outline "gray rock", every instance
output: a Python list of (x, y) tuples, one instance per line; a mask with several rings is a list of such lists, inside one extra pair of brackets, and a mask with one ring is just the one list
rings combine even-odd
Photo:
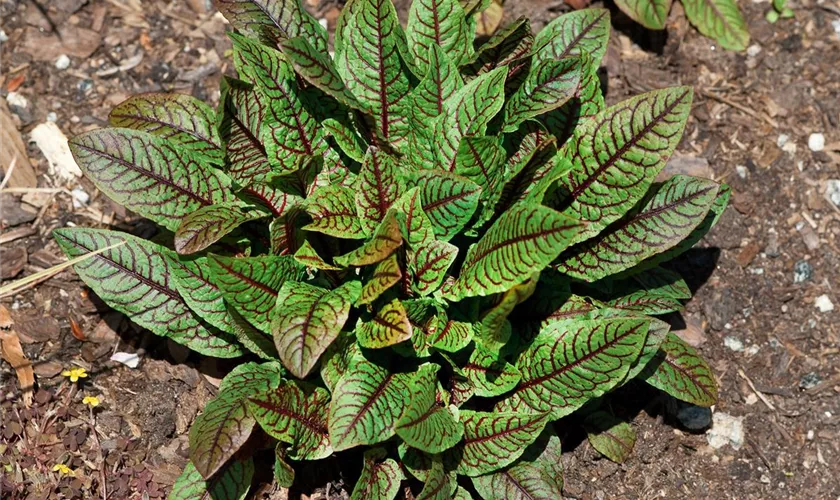
[(840, 179), (831, 179), (827, 181), (826, 190), (826, 197), (833, 203), (840, 208)]
[(745, 436), (743, 424), (743, 417), (735, 417), (726, 413), (718, 412), (713, 414), (713, 426), (707, 433), (707, 439), (711, 447), (715, 449), (719, 449), (726, 445), (731, 445), (733, 449), (738, 450), (743, 446), (745, 440)]
[(815, 372), (810, 372), (802, 377), (799, 383), (799, 387), (804, 390), (810, 389), (818, 385), (822, 381), (819, 375)]
[(687, 405), (679, 409), (677, 413), (677, 418), (682, 425), (687, 429), (692, 430), (702, 430), (707, 428), (711, 425), (712, 417), (712, 413), (710, 408), (696, 406), (694, 405)]
[(793, 271), (793, 280), (794, 284), (799, 284), (811, 280), (813, 273), (813, 268), (809, 262), (805, 260), (800, 260), (795, 263)]

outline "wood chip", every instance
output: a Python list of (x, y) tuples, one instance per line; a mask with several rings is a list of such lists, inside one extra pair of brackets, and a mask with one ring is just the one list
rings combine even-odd
[(36, 187), (37, 183), (37, 177), (30, 163), (25, 144), (20, 133), (17, 129), (7, 105), (5, 98), (0, 98), (0, 167), (3, 173), (0, 177), (1, 180), (14, 164), (14, 168), (5, 187), (16, 188)]

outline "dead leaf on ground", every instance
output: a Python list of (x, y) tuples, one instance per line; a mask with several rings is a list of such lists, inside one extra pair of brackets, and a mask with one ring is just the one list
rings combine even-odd
[(475, 16), (476, 22), (476, 32), (477, 36), (489, 36), (493, 34), (500, 25), (504, 12), (504, 10), (500, 0), (494, 0), (484, 11)]
[(23, 352), (20, 340), (17, 334), (12, 328), (13, 322), (8, 311), (4, 306), (0, 305), (0, 354), (4, 360), (10, 364), (16, 372), (22, 390), (24, 403), (27, 408), (32, 404), (34, 385), (35, 384), (34, 373), (31, 363)]

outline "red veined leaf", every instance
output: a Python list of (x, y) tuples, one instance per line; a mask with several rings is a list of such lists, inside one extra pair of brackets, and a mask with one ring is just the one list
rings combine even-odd
[(638, 376), (646, 382), (678, 399), (695, 405), (707, 407), (716, 403), (718, 394), (717, 385), (714, 374), (706, 361), (694, 349), (673, 333), (668, 333), (666, 338), (660, 347), (660, 351), (645, 367)]
[(519, 383), (521, 376), (516, 367), (505, 361), (500, 359), (494, 354), (477, 345), (471, 354), (469, 360), (463, 367), (462, 371), (470, 381), (475, 390), (475, 395), (483, 397), (495, 397), (511, 390)]
[(506, 153), (498, 138), (492, 137), (475, 136), (463, 138), (458, 149), (452, 171), (477, 184), (482, 190), (482, 203), (495, 192), (503, 183)]
[(374, 316), (368, 321), (360, 320), (356, 330), (357, 339), (361, 347), (372, 349), (378, 349), (390, 346), (408, 340), (412, 337), (412, 327), (404, 307), (398, 299), (393, 299), (376, 310)]
[(295, 472), (291, 465), (286, 462), (286, 454), (285, 447), (283, 443), (278, 442), (275, 448), (275, 454), (274, 477), (278, 486), (285, 488), (290, 488), (294, 482)]
[(439, 289), (448, 269), (456, 258), (458, 251), (458, 247), (439, 240), (433, 240), (415, 251), (412, 266), (415, 277), (413, 284), (416, 291), (423, 297)]
[(239, 191), (239, 196), (244, 199), (266, 208), (275, 217), (282, 217), (289, 211), (296, 207), (303, 202), (302, 195), (303, 193), (289, 178), (277, 176), (267, 176), (264, 180), (256, 181)]
[(173, 485), (169, 496), (169, 500), (192, 500), (210, 498), (217, 500), (243, 500), (250, 489), (254, 470), (253, 460), (251, 458), (234, 460), (229, 463), (213, 477), (207, 480), (201, 475), (192, 463), (188, 462), (183, 472), (177, 479)]
[(308, 240), (304, 240), (302, 244), (294, 255), (295, 260), (299, 263), (311, 269), (334, 271), (340, 270), (341, 268), (332, 265), (323, 260), (323, 259), (310, 244)]
[(408, 47), (421, 73), (425, 73), (429, 64), (430, 53), (433, 46), (440, 47), (455, 65), (460, 65), (473, 55), (472, 34), (469, 30), (464, 11), (457, 0), (418, 0), (411, 3), (409, 10), (406, 31)]
[(453, 494), (457, 486), (457, 478), (454, 471), (446, 471), (442, 460), (440, 456), (432, 456), (431, 463), (423, 488), (416, 498), (418, 500), (448, 500), (453, 498)]
[(190, 258), (186, 257), (180, 257), (172, 262), (171, 277), (178, 292), (189, 308), (210, 325), (232, 335), (236, 335), (236, 328), (224, 300), (221, 290), (213, 283), (207, 257)]
[(341, 103), (352, 108), (359, 109), (359, 104), (355, 98), (346, 87), (328, 55), (315, 49), (306, 38), (297, 37), (280, 42), (280, 47), (294, 68), (304, 79)]
[(537, 118), (557, 139), (558, 144), (564, 144), (571, 136), (578, 124), (602, 111), (605, 107), (603, 94), (601, 88), (601, 82), (598, 76), (598, 65), (586, 52), (578, 55), (580, 71), (580, 82), (576, 94), (562, 106)]
[(417, 370), (411, 385), (411, 400), (396, 425), (396, 433), (409, 445), (429, 453), (438, 453), (450, 448), (460, 441), (463, 434), (463, 425), (457, 421), (455, 410), (450, 407), (439, 405), (436, 399), (437, 380), (436, 375), (440, 367), (433, 364), (424, 364)]
[(360, 297), (357, 302), (357, 305), (361, 305), (370, 304), (387, 290), (400, 281), (402, 274), (397, 256), (394, 254), (377, 264), (377, 265), (369, 279), (363, 286)]
[(404, 241), (411, 249), (416, 250), (428, 243), (434, 240), (434, 233), (431, 221), (428, 218), (422, 208), (422, 191), (420, 187), (414, 187), (402, 195), (392, 207), (396, 212), (396, 216), (399, 223), (402, 236)]
[(264, 217), (268, 214), (238, 202), (226, 202), (219, 204), (202, 207), (183, 218), (175, 234), (174, 243), (175, 249), (181, 254), (189, 254), (198, 252), (207, 248), (227, 235), (244, 223)]
[(387, 454), (381, 447), (365, 451), (362, 472), (350, 496), (351, 500), (365, 500), (370, 499), (393, 500), (399, 492), (400, 484), (404, 476), (398, 464), (392, 459), (386, 458)]
[(574, 11), (557, 17), (538, 33), (535, 39), (533, 51), (535, 62), (551, 59), (558, 60), (565, 57), (586, 54), (592, 58), (597, 69), (606, 50), (610, 32), (610, 14), (606, 9), (598, 8), (591, 8)]
[(365, 233), (362, 227), (361, 219), (357, 214), (354, 198), (355, 193), (352, 189), (338, 185), (329, 185), (315, 190), (314, 194), (307, 199), (305, 206), (307, 212), (312, 218), (312, 222), (302, 229), (315, 231), (339, 238), (360, 239), (365, 238)]
[(385, 217), (368, 240), (358, 248), (348, 253), (334, 258), (335, 263), (345, 267), (350, 266), (354, 266), (358, 267), (377, 263), (383, 260), (389, 256), (398, 248), (402, 245), (402, 238), (399, 225), (394, 211), (388, 211)]
[(328, 47), (326, 30), (303, 8), (300, 0), (214, 0), (214, 4), (225, 17), (236, 29), (260, 38), (275, 42), (279, 40), (300, 37), (307, 39), (319, 53), (327, 53)]
[(525, 17), (521, 17), (496, 32), (484, 43), (478, 49), (472, 60), (460, 69), (466, 75), (476, 76), (502, 66), (509, 65), (529, 54), (534, 41), (534, 37), (531, 31), (530, 20)]
[(262, 359), (271, 361), (279, 359), (278, 353), (271, 337), (267, 334), (257, 329), (231, 306), (227, 304), (228, 313), (232, 321), (236, 339), (247, 349)]
[(370, 147), (367, 151), (359, 174), (355, 197), (358, 212), (364, 229), (369, 232), (375, 230), (377, 226), (385, 217), (388, 210), (402, 194), (403, 186), (399, 174), (399, 168), (396, 159), (375, 147)]
[(630, 424), (605, 411), (595, 411), (587, 416), (584, 422), (587, 432), (589, 443), (601, 454), (616, 463), (623, 463), (631, 454), (636, 441), (636, 433)]
[(449, 319), (444, 313), (436, 315), (436, 320), (431, 323), (428, 333), (428, 340), (432, 346), (439, 350), (453, 353), (459, 351), (467, 346), (473, 338), (474, 332), (474, 327), (471, 323)]
[(447, 172), (436, 170), (423, 170), (415, 173), (412, 177), (413, 185), (421, 188), (421, 199), (423, 211), (431, 222), (436, 236), (443, 241), (447, 241), (456, 235), (469, 221), (476, 209), (481, 192), (481, 188), (476, 184), (461, 176)]
[(563, 482), (563, 472), (560, 439), (546, 430), (537, 440), (526, 449), (519, 460), (509, 467), (490, 474), (472, 478), (473, 485), (482, 497), (488, 500), (524, 500), (562, 498)]
[(490, 309), (483, 313), (479, 334), (477, 339), (477, 344), (483, 346), (486, 351), (497, 358), (501, 350), (508, 341), (512, 332), (510, 324), (507, 319), (516, 306), (528, 299), (534, 292), (539, 279), (539, 273), (535, 273), (526, 280), (514, 286), (499, 296), (496, 302)]
[(519, 89), (507, 99), (504, 109), (504, 122), (503, 131), (508, 132), (515, 131), (522, 122), (559, 108), (572, 98), (578, 91), (583, 68), (579, 59), (568, 57), (558, 60), (546, 60), (533, 65)]
[(266, 151), (262, 141), (262, 124), (267, 106), (266, 98), (252, 88), (250, 84), (226, 77), (221, 80), (220, 110), (217, 118), (220, 137), (225, 145), (225, 158), (228, 172), (235, 181), (246, 186), (258, 180), (264, 179), (271, 171)]
[(672, 0), (618, 0), (615, 5), (629, 17), (650, 30), (661, 30), (665, 28), (669, 12), (672, 4)]
[(339, 336), (327, 349), (321, 359), (320, 368), (320, 374), (325, 386), (333, 393), (340, 378), (346, 373), (352, 360), (356, 354), (361, 352), (354, 335), (350, 332), (344, 331)]

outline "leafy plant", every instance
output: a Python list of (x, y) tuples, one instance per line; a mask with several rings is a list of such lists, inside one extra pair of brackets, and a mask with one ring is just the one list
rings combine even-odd
[(794, 11), (789, 7), (787, 7), (787, 0), (773, 0), (772, 5), (772, 9), (766, 12), (765, 17), (770, 24), (775, 24), (780, 19), (789, 19), (794, 17), (795, 15)]
[(68, 257), (101, 251), (75, 266), (81, 278), (106, 302), (139, 325), (206, 356), (241, 359), (190, 430), (190, 463), (173, 489), (172, 498), (243, 498), (254, 475), (253, 450), (273, 449), (277, 484), (291, 486), (297, 461), (322, 459), (343, 450), (363, 449), (363, 460), (352, 498), (394, 498), (406, 477), (423, 482), (418, 498), (470, 498), (469, 485), (484, 498), (560, 497), (560, 445), (552, 421), (579, 414), (596, 448), (613, 460), (623, 460), (636, 440), (631, 426), (607, 411), (602, 398), (624, 384), (640, 380), (692, 404), (710, 406), (716, 399), (716, 384), (708, 364), (655, 316), (679, 310), (691, 292), (678, 274), (661, 265), (691, 247), (715, 224), (727, 204), (729, 189), (710, 180), (684, 176), (654, 181), (679, 141), (690, 110), (692, 91), (688, 86), (658, 90), (606, 107), (596, 73), (609, 36), (609, 13), (596, 8), (561, 16), (534, 37), (527, 19), (520, 19), (479, 45), (472, 44), (479, 1), (417, 0), (403, 30), (390, 0), (350, 0), (339, 18), (332, 58), (324, 29), (293, 0), (218, 0), (217, 5), (231, 23), (237, 78), (224, 78), (218, 110), (184, 95), (149, 94), (133, 97), (112, 111), (112, 128), (90, 131), (71, 140), (73, 154), (89, 178), (108, 196), (161, 226), (154, 242), (116, 231), (82, 228), (58, 229), (54, 236)]
[[(750, 35), (745, 21), (737, 5), (737, 0), (681, 0), (687, 18), (702, 34), (716, 41), (722, 47), (730, 50), (741, 51), (746, 49), (749, 43)], [(672, 4), (672, 0), (616, 0), (616, 5), (628, 16), (645, 27), (652, 30), (664, 30)]]

